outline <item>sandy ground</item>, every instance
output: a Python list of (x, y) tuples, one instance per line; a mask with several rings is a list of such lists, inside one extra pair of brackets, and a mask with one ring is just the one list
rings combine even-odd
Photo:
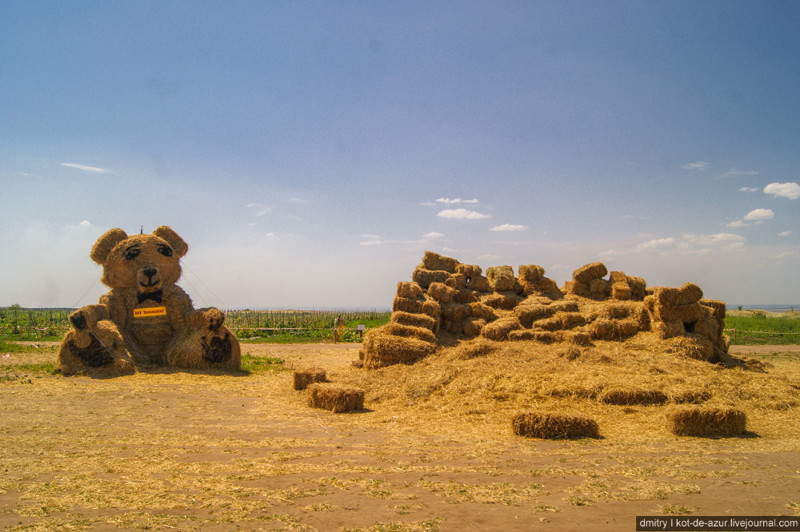
[[(307, 407), (304, 392), (292, 390), (292, 371), (233, 376), (163, 371), (110, 379), (17, 374), (0, 382), (0, 528), (7, 530), (166, 530), (537, 530), (634, 530), (636, 515), (800, 515), (800, 442), (795, 438), (754, 437), (717, 439), (665, 437), (647, 441), (621, 442), (610, 439), (566, 441), (529, 440), (506, 433), (489, 435), (470, 425), (431, 426), (424, 421), (399, 423), (397, 417), (376, 407), (358, 413), (336, 414)], [(245, 354), (283, 358), (287, 368), (322, 366), (334, 381), (354, 370), (350, 362), (358, 358), (358, 344), (263, 345), (244, 345)], [(799, 353), (800, 346), (736, 346), (732, 354)], [(34, 363), (54, 357), (55, 347), (43, 344), (41, 352), (18, 355), (17, 363)]]

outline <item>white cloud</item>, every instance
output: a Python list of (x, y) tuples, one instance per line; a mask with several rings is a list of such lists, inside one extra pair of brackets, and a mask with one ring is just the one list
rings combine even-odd
[(757, 171), (743, 171), (733, 168), (727, 172), (726, 172), (721, 175), (722, 178), (728, 178), (748, 176), (753, 176), (761, 174)]
[(757, 187), (741, 187), (740, 189), (739, 187), (739, 192), (757, 192), (761, 190)]
[(436, 203), (445, 204), (459, 204), (463, 203), (468, 204), (476, 204), (480, 202), (477, 199), (463, 200), (460, 198), (456, 198), (452, 199), (448, 198), (440, 198), (436, 200)]
[(683, 235), (678, 247), (685, 253), (707, 253), (714, 250), (723, 251), (732, 251), (740, 249), (744, 247), (745, 238), (740, 235), (732, 233), (719, 233), (707, 235), (687, 234)]
[(786, 230), (788, 231), (784, 231), (780, 233), (779, 232), (779, 236), (784, 237), (790, 236), (789, 235), (793, 232), (790, 230)]
[(488, 254), (484, 254), (477, 257), (478, 260), (490, 262), (499, 260), (501, 257), (498, 255)]
[(363, 241), (359, 243), (362, 246), (374, 246), (383, 245), (383, 242), (380, 240), (371, 240), (367, 241)]
[(797, 253), (793, 251), (788, 251), (780, 253), (773, 255), (772, 255), (768, 258), (778, 260), (786, 258), (795, 256)]
[(772, 183), (767, 185), (763, 190), (765, 194), (773, 195), (776, 197), (784, 197), (792, 200), (800, 198), (800, 185), (795, 182), (791, 182), (787, 183)]
[(735, 228), (746, 227), (748, 224), (741, 220), (736, 220), (734, 221), (729, 223), (724, 226), (731, 228)]
[(521, 225), (504, 224), (497, 226), (493, 227), (489, 230), (499, 232), (506, 232), (523, 231), (529, 228), (527, 227), (529, 226)]
[(742, 220), (760, 222), (774, 218), (774, 212), (770, 209), (766, 209), (761, 208), (750, 211)]
[(437, 232), (430, 232), (422, 236), (426, 239), (431, 239), (440, 238), (444, 236), (444, 234)]
[(250, 203), (245, 206), (249, 209), (254, 209), (254, 216), (260, 217), (265, 215), (272, 211), (272, 207), (266, 206), (262, 204), (258, 203)]
[(675, 244), (675, 239), (671, 237), (666, 238), (654, 239), (640, 243), (637, 247), (637, 249), (641, 250), (662, 248), (665, 247), (669, 247)]
[(469, 210), (462, 208), (457, 209), (447, 209), (440, 211), (436, 216), (449, 219), (459, 219), (474, 220), (490, 218), (492, 217), (489, 215)]
[(703, 161), (695, 161), (697, 162), (688, 163), (682, 166), (682, 168), (687, 170), (704, 171), (710, 166), (710, 163)]
[(108, 171), (107, 169), (74, 163), (61, 163), (61, 166), (74, 169), (95, 173), (107, 173)]

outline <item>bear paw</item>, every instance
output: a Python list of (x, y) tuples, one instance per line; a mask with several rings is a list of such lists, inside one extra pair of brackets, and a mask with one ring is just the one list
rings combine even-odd
[(231, 357), (233, 348), (229, 333), (227, 331), (223, 337), (217, 336), (213, 336), (209, 338), (204, 337), (201, 343), (203, 351), (203, 359), (211, 363), (220, 363), (227, 362)]
[(111, 350), (99, 342), (95, 335), (91, 334), (88, 346), (83, 347), (79, 347), (74, 340), (70, 339), (67, 343), (67, 346), (77, 358), (83, 362), (86, 366), (96, 368), (111, 364), (114, 360)]

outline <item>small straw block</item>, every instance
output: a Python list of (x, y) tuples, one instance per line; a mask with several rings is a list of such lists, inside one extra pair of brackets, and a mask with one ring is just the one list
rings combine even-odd
[(658, 390), (628, 389), (611, 389), (603, 392), (599, 398), (600, 403), (615, 405), (659, 405), (668, 402), (668, 397), (665, 393)]
[(310, 384), (320, 382), (326, 382), (327, 379), (325, 370), (318, 368), (308, 368), (306, 369), (299, 369), (293, 372), (293, 386), (295, 390), (305, 390)]
[(530, 412), (516, 415), (512, 420), (512, 428), (515, 435), (545, 439), (565, 439), (589, 437), (594, 438), (599, 437), (599, 429), (597, 424), (594, 420), (583, 417), (544, 413)]
[(364, 398), (364, 391), (357, 388), (327, 383), (315, 383), (308, 386), (308, 404), (310, 407), (330, 410), (335, 413), (339, 413), (359, 410), (363, 410)]
[(673, 411), (668, 415), (669, 427), (672, 433), (681, 436), (697, 436), (701, 437), (718, 436), (733, 436), (743, 434), (746, 430), (746, 413), (740, 410), (730, 408), (686, 407)]

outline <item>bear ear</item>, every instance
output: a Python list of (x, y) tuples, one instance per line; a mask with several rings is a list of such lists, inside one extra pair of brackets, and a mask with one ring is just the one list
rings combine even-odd
[(115, 228), (108, 231), (98, 239), (92, 249), (90, 256), (92, 260), (99, 264), (104, 264), (108, 256), (116, 244), (126, 239), (129, 236), (121, 229)]
[(179, 258), (185, 255), (188, 250), (188, 245), (173, 229), (168, 226), (163, 225), (154, 230), (152, 234), (161, 238), (168, 242), (177, 256)]

